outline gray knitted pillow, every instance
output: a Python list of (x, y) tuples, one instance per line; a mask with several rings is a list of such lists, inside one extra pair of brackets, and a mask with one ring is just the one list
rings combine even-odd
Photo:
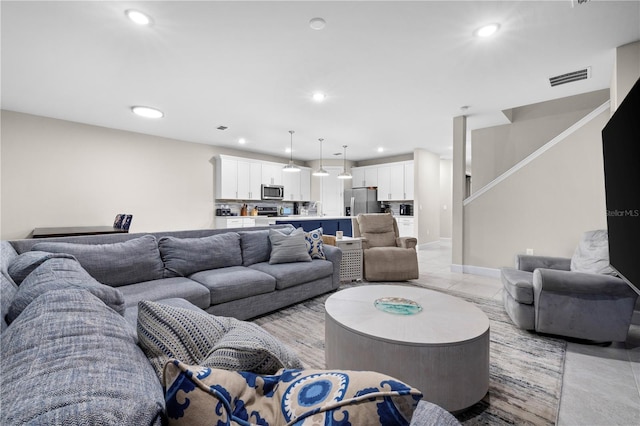
[(301, 261), (308, 262), (312, 260), (308, 251), (305, 239), (305, 233), (303, 228), (298, 228), (287, 235), (275, 229), (269, 229), (269, 237), (271, 245), (271, 254), (269, 260), (270, 264), (288, 263)]
[(202, 312), (170, 306), (148, 301), (141, 301), (138, 305), (138, 320), (137, 327), (139, 343), (162, 381), (163, 367), (168, 361), (175, 358), (191, 365), (195, 364), (213, 368), (240, 371), (249, 371), (261, 374), (274, 374), (279, 368), (302, 368), (302, 364), (296, 354), (278, 340), (256, 324), (242, 321), (232, 318), (215, 316)]

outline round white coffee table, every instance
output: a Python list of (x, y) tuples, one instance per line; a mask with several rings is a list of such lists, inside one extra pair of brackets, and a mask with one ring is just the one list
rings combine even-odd
[[(434, 291), (401, 285), (364, 285), (339, 291), (328, 298), (325, 304), (326, 312), (325, 337), (325, 356), (327, 368), (333, 369), (377, 371), (394, 377), (422, 391), (425, 399), (453, 412), (464, 410), (482, 399), (489, 389), (489, 320), (481, 310), (464, 300)], [(423, 308), (417, 314), (405, 315), (384, 311), (374, 306), (377, 299), (397, 296), (415, 302)]]

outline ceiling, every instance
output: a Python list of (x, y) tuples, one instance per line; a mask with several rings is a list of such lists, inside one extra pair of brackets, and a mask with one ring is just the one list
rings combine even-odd
[[(399, 155), (421, 148), (451, 159), (452, 118), (463, 114), (461, 107), (466, 105), (469, 130), (508, 122), (500, 110), (602, 89), (610, 86), (616, 47), (640, 39), (640, 1), (592, 1), (578, 5), (569, 0), (550, 1), (386, 1), (194, 1), (109, 1), (59, 2), (1, 1), (1, 84), (3, 109), (183, 140), (228, 147), (283, 157), (290, 142), (288, 130), (295, 130), (292, 158), (303, 161), (318, 159), (320, 138), (324, 138), (324, 158), (330, 158), (348, 144), (347, 159), (356, 161)], [(590, 79), (551, 88), (547, 78), (591, 66)], [(155, 120), (136, 117), (129, 108), (135, 105), (153, 106), (165, 112), (164, 118)], [(153, 17), (152, 26), (139, 27), (124, 17), (126, 9), (136, 9)], [(492, 38), (480, 39), (472, 34), (481, 25), (495, 22), (502, 26)], [(313, 30), (308, 23), (317, 16), (327, 21), (324, 30)], [(327, 98), (320, 104), (310, 98), (315, 91), (325, 92)]]

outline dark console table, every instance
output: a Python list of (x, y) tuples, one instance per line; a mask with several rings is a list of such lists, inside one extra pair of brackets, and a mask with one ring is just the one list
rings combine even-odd
[(77, 226), (75, 227), (51, 227), (35, 228), (32, 234), (32, 238), (40, 238), (59, 237), (70, 236), (93, 235), (105, 234), (124, 233), (128, 233), (128, 230), (125, 230), (108, 226)]

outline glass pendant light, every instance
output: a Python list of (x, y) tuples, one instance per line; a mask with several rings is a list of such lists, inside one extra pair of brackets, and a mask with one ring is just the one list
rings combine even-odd
[(338, 175), (337, 178), (340, 179), (352, 179), (352, 175), (351, 174), (347, 172), (347, 168), (346, 151), (347, 145), (343, 145), (344, 151), (344, 159), (343, 172)]
[(283, 167), (282, 171), (285, 172), (300, 172), (300, 168), (293, 162), (292, 155), (292, 142), (293, 134), (296, 133), (292, 130), (289, 131), (291, 140), (290, 143), (290, 160), (288, 164)]
[(324, 169), (322, 163), (322, 144), (324, 139), (323, 138), (319, 138), (320, 146), (320, 162), (319, 169), (313, 172), (313, 176), (321, 176), (319, 177), (328, 176), (329, 172)]

